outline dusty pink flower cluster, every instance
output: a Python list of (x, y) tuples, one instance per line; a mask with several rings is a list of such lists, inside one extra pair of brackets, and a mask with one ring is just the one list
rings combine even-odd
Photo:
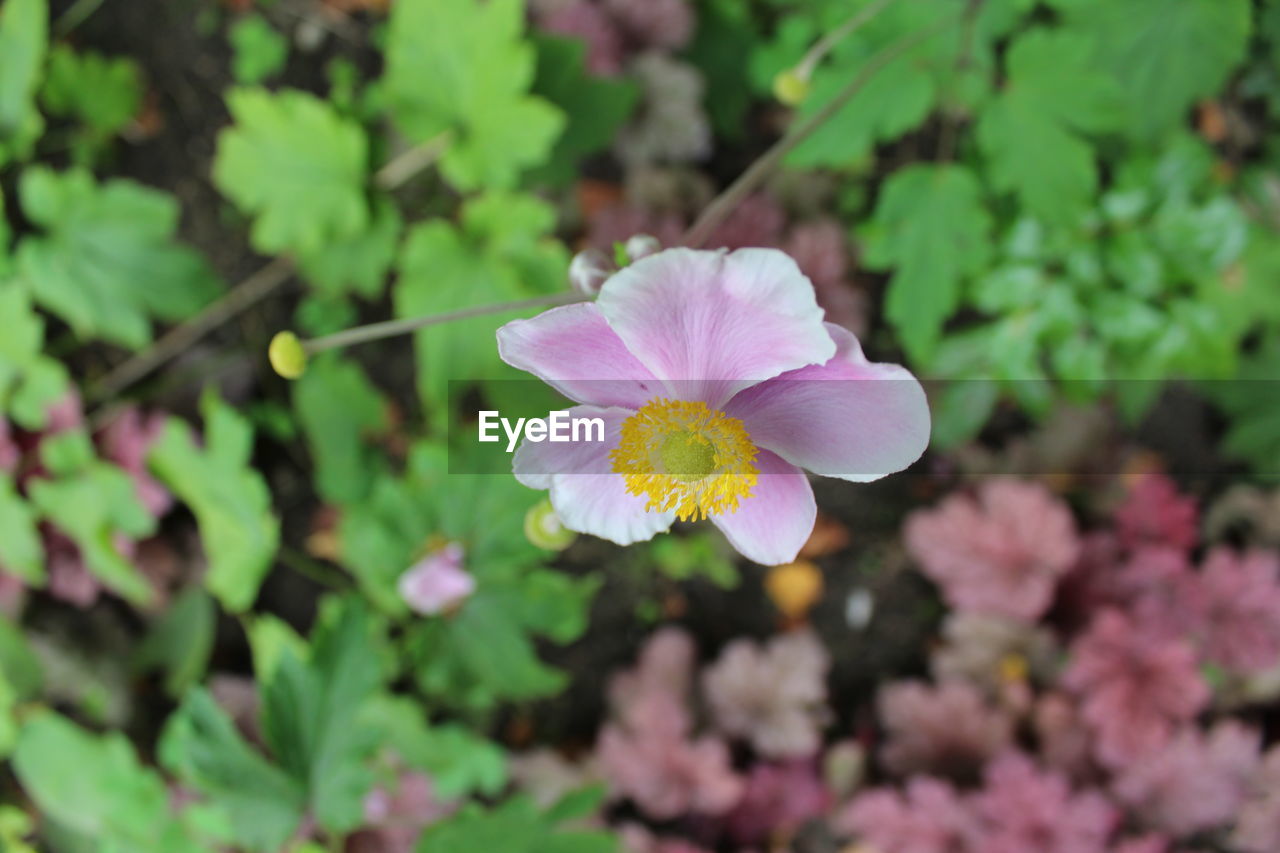
[(619, 73), (629, 56), (647, 50), (677, 50), (686, 46), (692, 37), (695, 23), (694, 11), (688, 0), (534, 0), (531, 6), (536, 24), (546, 32), (582, 40), (587, 48), (587, 67), (593, 74), (609, 76)]
[[(173, 504), (172, 494), (147, 471), (146, 454), (164, 426), (164, 416), (144, 413), (134, 406), (119, 411), (91, 437), (100, 458), (121, 468), (132, 480), (140, 505), (157, 520), (166, 514)], [(8, 475), (21, 493), (34, 481), (50, 476), (39, 457), (44, 441), (63, 432), (86, 427), (80, 399), (72, 392), (49, 408), (45, 425), (40, 431), (23, 431), (0, 418), (0, 472)], [(54, 597), (83, 609), (96, 603), (103, 589), (101, 582), (89, 571), (76, 544), (53, 524), (43, 523), (40, 532), (46, 556), (47, 592)], [(158, 539), (140, 542), (119, 534), (112, 543), (123, 556), (133, 561), (153, 585), (158, 600), (162, 600), (178, 569), (175, 555)], [(24, 583), (0, 564), (0, 612), (14, 614), (21, 608), (27, 593)]]
[(952, 606), (930, 651), (930, 677), (883, 683), (855, 742), (839, 740), (825, 685), (830, 653), (807, 629), (764, 641), (734, 640), (696, 678), (692, 640), (677, 629), (662, 630), (647, 643), (636, 667), (614, 678), (611, 716), (585, 769), (611, 786), (619, 814), (632, 816), (620, 832), (629, 853), (753, 853), (809, 849), (796, 839), (827, 838), (834, 848), (896, 853), (1184, 853), (1199, 850), (1270, 853), (1280, 850), (1280, 745), (1267, 745), (1257, 709), (1280, 698), (1280, 570), (1275, 553), (1201, 542), (1197, 504), (1159, 474), (1131, 483), (1124, 501), (1102, 519), (1080, 521), (1064, 501), (1037, 484), (993, 478), (910, 516), (903, 532), (908, 551)]

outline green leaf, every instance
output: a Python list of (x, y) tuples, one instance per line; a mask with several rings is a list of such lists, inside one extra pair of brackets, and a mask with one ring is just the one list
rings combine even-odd
[(395, 259), (403, 229), (403, 221), (395, 205), (384, 197), (375, 201), (373, 216), (368, 228), (353, 236), (332, 240), (317, 248), (300, 254), (297, 259), (303, 277), (321, 293), (335, 295), (352, 292), (367, 298), (377, 298), (382, 295), (386, 281), (386, 276)]
[(38, 529), (36, 515), (19, 494), (12, 479), (7, 473), (0, 471), (0, 570), (15, 575), (28, 585), (42, 586), (45, 578), (44, 561), (44, 551)]
[(51, 114), (76, 120), (85, 125), (92, 142), (97, 143), (117, 133), (133, 119), (141, 107), (143, 91), (140, 70), (134, 61), (124, 57), (109, 58), (91, 51), (78, 53), (68, 46), (59, 44), (51, 52), (47, 74), (41, 92), (41, 101)]
[[(494, 193), (471, 200), (463, 207), (461, 228), (439, 219), (422, 223), (411, 230), (403, 248), (393, 295), (397, 317), (412, 317), (534, 296), (563, 289), (569, 259), (563, 245), (549, 236), (555, 220), (553, 208), (531, 196)], [(487, 315), (420, 330), (415, 335), (419, 391), (433, 426), (442, 431), (448, 419), (449, 408), (462, 390), (462, 382), (518, 376), (498, 358), (495, 340), (496, 328), (517, 315), (509, 313)], [(460, 383), (450, 389), (450, 380)]]
[(34, 104), (47, 45), (48, 11), (46, 0), (6, 0), (0, 8), (0, 167), (11, 159), (25, 159), (43, 130), (44, 122)]
[(361, 710), (379, 686), (382, 678), (370, 620), (362, 605), (355, 599), (345, 602), (332, 619), (322, 621), (313, 633), (310, 660), (300, 661), (286, 646), (270, 679), (263, 686), (263, 733), (283, 768), (305, 789), (310, 809), (321, 826), (332, 832), (349, 832), (363, 822), (363, 800), (375, 781), (367, 762), (377, 745), (376, 730), (360, 723)]
[(203, 678), (213, 651), (217, 614), (215, 604), (201, 588), (193, 586), (186, 589), (162, 612), (136, 650), (133, 660), (134, 667), (141, 670), (159, 668), (165, 671), (165, 690), (171, 697), (178, 698)]
[(261, 581), (271, 566), (279, 538), (279, 521), (272, 515), (270, 494), (261, 475), (251, 467), (252, 429), (244, 418), (214, 396), (207, 396), (202, 404), (205, 426), (204, 448), (197, 444), (188, 425), (172, 418), (150, 452), (149, 463), (156, 476), (195, 513), (209, 564), (204, 584), (228, 611), (241, 612), (254, 603)]
[(30, 306), (30, 298), (24, 288), (11, 283), (0, 283), (0, 317), (4, 318), (4, 334), (0, 335), (0, 417), (6, 412), (17, 422), (30, 429), (38, 429), (45, 424), (49, 407), (66, 393), (68, 380), (65, 369), (59, 362), (43, 355), (45, 320)]
[(198, 853), (209, 849), (193, 840), (169, 809), (169, 793), (159, 775), (140, 764), (132, 746), (122, 733), (115, 732), (101, 736), (90, 734), (56, 713), (43, 711), (30, 716), (20, 732), (12, 763), (18, 780), (45, 816), (77, 834), (93, 839), (95, 850), (104, 853)]
[(364, 499), (375, 481), (386, 474), (385, 458), (370, 441), (389, 428), (387, 403), (357, 364), (332, 354), (315, 360), (293, 385), (293, 402), (316, 466), (315, 485), (322, 498), (333, 503), (355, 503)]
[(1068, 27), (1091, 36), (1097, 45), (1097, 68), (1117, 79), (1126, 100), (1127, 131), (1141, 141), (1152, 142), (1185, 122), (1187, 109), (1198, 99), (1218, 92), (1236, 66), (1244, 59), (1250, 34), (1251, 0), (1123, 0), (1052, 0), (1064, 14)]
[(579, 176), (581, 159), (607, 147), (616, 132), (631, 115), (636, 104), (639, 89), (632, 81), (604, 79), (587, 74), (584, 68), (586, 45), (582, 40), (543, 36), (536, 39), (538, 59), (533, 91), (562, 109), (568, 121), (545, 166), (535, 173), (535, 178), (558, 184), (568, 184)]
[(472, 806), (449, 819), (431, 826), (418, 843), (415, 853), (490, 853), (499, 849), (504, 853), (616, 853), (619, 849), (617, 839), (611, 833), (595, 831), (563, 831), (557, 829), (555, 816), (540, 814), (529, 795), (518, 795), (489, 810)]
[(522, 170), (544, 163), (565, 122), (560, 112), (542, 99), (528, 95), (534, 76), (535, 60), (533, 46), (523, 39), (524, 0), (403, 0), (392, 7), (386, 50), (386, 72), (383, 85), (392, 116), (403, 133), (418, 144), (448, 132), (453, 136), (441, 160), (441, 172), (458, 190), (513, 187)]
[(1002, 93), (984, 109), (977, 130), (978, 143), (987, 159), (988, 173), (996, 187), (1016, 193), (1026, 211), (1050, 223), (1070, 224), (1092, 203), (1098, 184), (1097, 166), (1090, 145), (1080, 134), (1106, 131), (1117, 127), (1122, 118), (1120, 91), (1111, 78), (1093, 67), (1091, 40), (1076, 33), (1035, 29), (1020, 36), (1007, 54), (1008, 81)]
[(108, 587), (135, 605), (143, 606), (152, 602), (154, 591), (144, 576), (118, 549), (115, 538), (122, 534), (129, 539), (139, 539), (155, 531), (155, 521), (139, 501), (133, 479), (123, 470), (104, 461), (82, 459), (79, 471), (64, 470), (57, 479), (33, 478), (27, 486), (31, 502), (45, 519), (76, 544), (88, 569)]
[(230, 27), (229, 39), (232, 49), (232, 75), (238, 83), (246, 85), (256, 84), (283, 71), (288, 58), (289, 41), (273, 28), (260, 14), (250, 14), (236, 20)]
[(45, 233), (23, 238), (17, 249), (17, 271), (35, 301), (60, 316), (82, 337), (96, 337), (137, 349), (151, 340), (151, 319), (181, 320), (200, 309), (219, 292), (218, 281), (200, 254), (173, 240), (180, 215), (177, 202), (167, 194), (121, 179), (98, 184), (86, 170), (74, 169), (60, 174), (40, 165), (23, 171), (19, 192), (25, 216)]
[(252, 850), (274, 853), (291, 837), (303, 817), (306, 796), (301, 785), (250, 747), (221, 708), (204, 688), (197, 687), (188, 692), (182, 704), (167, 721), (159, 746), (160, 761), (185, 783), (210, 799), (215, 806), (224, 811), (233, 829), (236, 842)]
[(990, 218), (982, 199), (978, 181), (970, 170), (962, 166), (917, 164), (895, 172), (882, 190), (866, 240), (867, 264), (875, 269), (894, 269), (886, 301), (886, 315), (898, 330), (908, 351), (918, 358), (925, 358), (936, 343), (941, 326), (957, 307), (962, 279), (983, 270), (991, 253)]
[(365, 707), (364, 719), (379, 730), (378, 741), (391, 750), (400, 761), (431, 776), (434, 794), (445, 800), (464, 797), (474, 792), (495, 795), (507, 785), (507, 761), (505, 751), (498, 745), (458, 724), (429, 725), (420, 703), (403, 697), (378, 696)]
[(212, 178), (220, 190), (245, 212), (254, 216), (251, 238), (254, 248), (263, 253), (313, 252), (336, 240), (344, 240), (360, 235), (369, 224), (369, 208), (364, 194), (368, 165), (367, 139), (360, 125), (339, 115), (329, 104), (309, 94), (291, 89), (273, 94), (258, 88), (239, 88), (228, 93), (227, 102), (235, 123), (220, 133)]

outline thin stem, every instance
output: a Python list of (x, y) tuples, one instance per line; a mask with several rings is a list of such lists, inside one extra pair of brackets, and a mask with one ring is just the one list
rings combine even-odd
[(452, 140), (452, 130), (445, 130), (434, 137), (401, 153), (386, 164), (375, 174), (375, 182), (381, 189), (389, 191), (397, 188), (410, 178), (424, 170), (436, 161), (444, 152)]
[(875, 17), (896, 0), (881, 0), (861, 9), (843, 24), (825, 35), (813, 45), (797, 65), (795, 70), (800, 77), (807, 79), (822, 59), (838, 44)]
[(173, 328), (145, 350), (130, 358), (112, 370), (89, 391), (88, 398), (92, 401), (99, 401), (115, 395), (187, 349), (211, 331), (261, 300), (290, 278), (294, 271), (294, 264), (287, 258), (276, 258), (244, 280), (193, 318)]
[[(191, 346), (213, 330), (267, 297), (295, 273), (295, 264), (288, 258), (278, 257), (242, 281), (200, 313), (172, 329), (145, 350), (131, 357), (113, 369), (91, 389), (87, 396), (90, 401), (99, 401), (118, 394)], [(385, 191), (393, 191), (415, 174), (427, 168), (443, 154), (452, 138), (451, 131), (446, 131), (396, 156), (375, 174), (373, 183)]]
[(848, 85), (821, 109), (778, 141), (752, 164), (742, 175), (707, 206), (694, 224), (685, 234), (682, 244), (695, 248), (701, 245), (724, 220), (739, 202), (760, 186), (769, 175), (788, 154), (808, 138), (841, 109), (870, 82), (879, 71), (919, 44), (954, 24), (957, 18), (952, 15), (933, 26), (899, 40), (872, 57)]
[(523, 300), (470, 307), (448, 312), (405, 319), (386, 321), (352, 328), (333, 334), (303, 342), (303, 349), (309, 356), (325, 351), (407, 334), (427, 327), (490, 314), (513, 312), (533, 308), (571, 304), (590, 300), (590, 298), (570, 291)]
[(64, 37), (95, 13), (103, 4), (105, 0), (76, 0), (63, 14), (58, 17), (53, 26), (54, 35), (58, 37)]

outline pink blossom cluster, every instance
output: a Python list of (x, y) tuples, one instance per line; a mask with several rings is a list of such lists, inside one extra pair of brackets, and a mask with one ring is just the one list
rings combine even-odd
[[(132, 480), (140, 505), (157, 520), (169, 512), (174, 498), (148, 471), (145, 457), (165, 424), (162, 414), (146, 414), (134, 406), (115, 413), (106, 425), (91, 435), (99, 458), (120, 467)], [(28, 432), (0, 419), (0, 473), (7, 474), (22, 494), (31, 483), (50, 476), (40, 459), (41, 445), (48, 439), (70, 430), (86, 428), (81, 402), (77, 394), (69, 393), (49, 408), (43, 429)], [(45, 522), (40, 527), (47, 574), (47, 590), (51, 596), (84, 609), (97, 602), (103, 588), (101, 582), (89, 571), (76, 544), (53, 524)], [(125, 558), (132, 560), (150, 581), (161, 601), (178, 570), (172, 551), (157, 539), (140, 542), (119, 534), (112, 543)], [(0, 613), (17, 613), (25, 599), (26, 588), (20, 579), (0, 565)]]
[(1280, 744), (1266, 743), (1265, 713), (1237, 713), (1238, 702), (1275, 701), (1280, 693), (1280, 565), (1274, 552), (1200, 540), (1197, 504), (1161, 475), (1145, 475), (1109, 515), (1080, 521), (1065, 501), (1040, 485), (1006, 478), (987, 480), (908, 517), (903, 530), (907, 550), (951, 606), (929, 651), (929, 676), (883, 682), (866, 706), (832, 708), (827, 678), (835, 650), (806, 627), (763, 640), (733, 639), (699, 670), (691, 636), (665, 627), (647, 641), (635, 666), (612, 678), (610, 716), (591, 755), (576, 763), (533, 753), (516, 765), (540, 768), (521, 783), (558, 792), (600, 778), (610, 786), (624, 850), (634, 853), (742, 853), (807, 849), (808, 838), (827, 838), (831, 848), (902, 853), (1186, 853), (1195, 850), (1272, 853), (1280, 849)]
[(587, 46), (587, 68), (594, 74), (607, 76), (619, 73), (629, 56), (648, 50), (671, 51), (685, 47), (692, 37), (695, 24), (694, 10), (688, 0), (537, 0), (532, 5), (535, 22), (546, 32), (582, 40)]

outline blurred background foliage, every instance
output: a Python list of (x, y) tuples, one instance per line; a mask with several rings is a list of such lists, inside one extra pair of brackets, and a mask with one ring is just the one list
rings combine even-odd
[[(431, 775), (438, 797), (467, 802), (415, 843), (424, 852), (587, 853), (615, 849), (608, 834), (572, 822), (598, 809), (601, 791), (584, 788), (549, 806), (508, 791), (505, 748), (527, 708), (601, 672), (548, 663), (548, 651), (580, 639), (605, 576), (623, 575), (627, 609), (641, 624), (669, 614), (673, 584), (733, 587), (739, 572), (720, 541), (700, 531), (623, 551), (525, 535), (538, 496), (505, 477), (449, 475), (445, 448), (466, 394), (501, 403), (502, 381), (517, 375), (498, 360), (492, 331), (515, 314), (484, 316), (314, 360), (298, 383), (285, 384), (266, 367), (267, 340), (280, 327), (320, 336), (366, 320), (410, 317), (564, 291), (571, 256), (646, 232), (671, 246), (713, 196), (781, 136), (821, 112), (862, 74), (866, 83), (713, 231), (708, 247), (779, 246), (796, 256), (832, 320), (853, 328), (877, 357), (900, 360), (933, 383), (936, 452), (1016, 435), (1074, 405), (1092, 405), (1139, 425), (1174, 383), (1212, 405), (1207, 453), (1274, 474), (1280, 443), (1280, 3), (1266, 0), (476, 0), (4, 0), (0, 5), (0, 611), (1, 849), (155, 853), (341, 849), (369, 825), (368, 796), (407, 769)], [(477, 590), (457, 612), (423, 617), (397, 588), (405, 570), (446, 543), (460, 543)], [(248, 720), (233, 718), (235, 691), (252, 691)], [(801, 58), (834, 33), (821, 57)]]

